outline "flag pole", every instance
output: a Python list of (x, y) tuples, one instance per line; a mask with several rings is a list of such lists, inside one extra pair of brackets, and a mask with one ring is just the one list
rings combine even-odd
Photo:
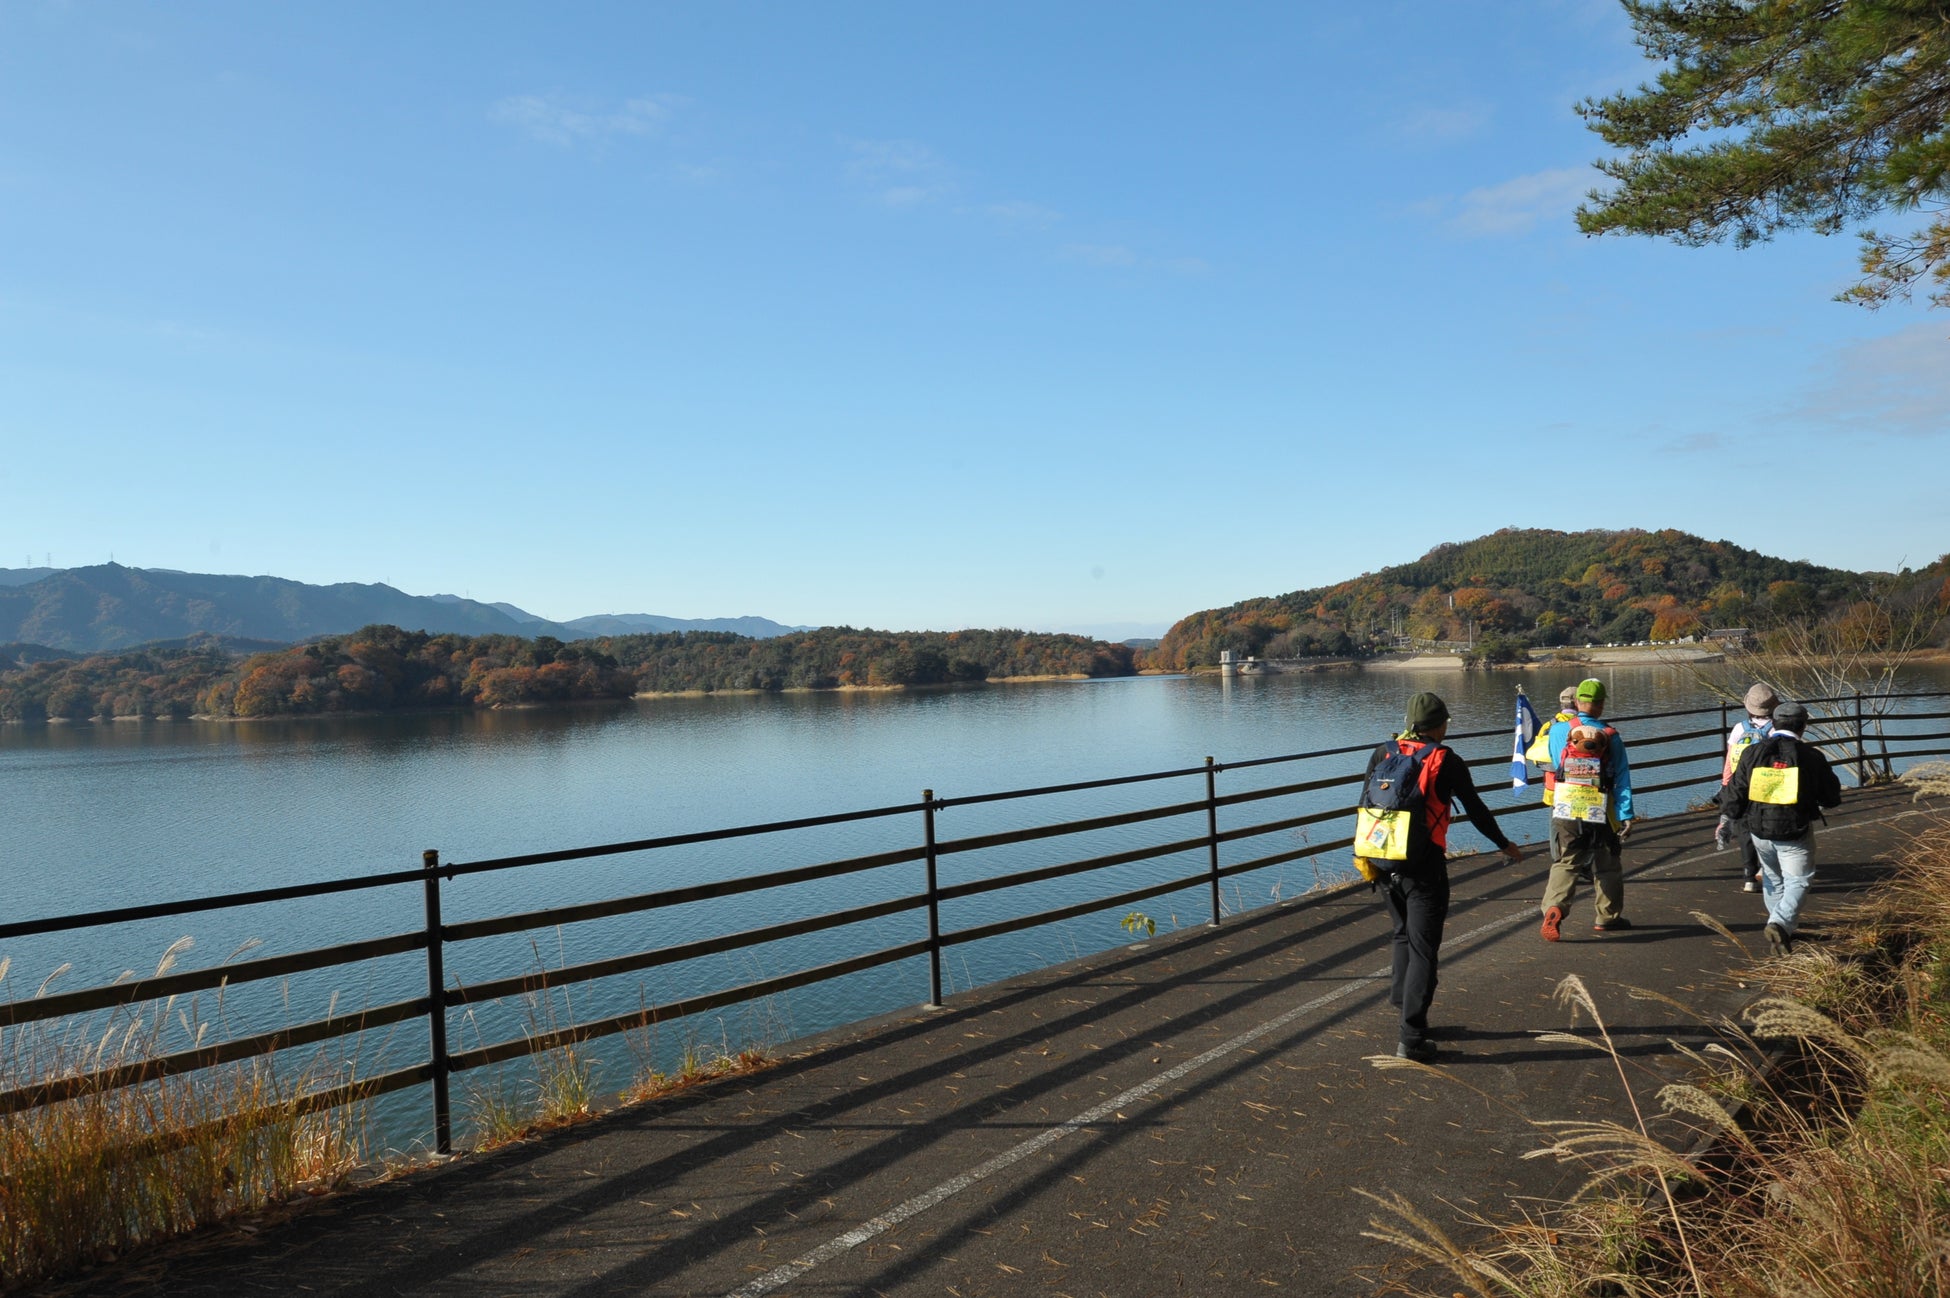
[(1536, 732), (1538, 720), (1528, 701), (1523, 685), (1520, 681), (1516, 687), (1515, 716), (1511, 765), (1511, 786), (1513, 794), (1529, 787), (1528, 764), (1525, 754), (1528, 745)]

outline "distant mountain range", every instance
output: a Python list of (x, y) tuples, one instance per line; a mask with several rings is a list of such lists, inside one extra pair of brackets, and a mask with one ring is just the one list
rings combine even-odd
[(344, 583), (322, 586), (273, 577), (202, 574), (108, 564), (68, 569), (0, 569), (0, 641), (78, 653), (100, 652), (200, 635), (289, 644), (381, 623), (434, 633), (504, 634), (530, 638), (546, 635), (565, 640), (659, 631), (727, 631), (765, 639), (811, 628), (786, 626), (763, 618), (685, 619), (649, 614), (600, 614), (557, 623), (505, 603), (484, 603), (448, 594), (415, 597), (383, 584)]

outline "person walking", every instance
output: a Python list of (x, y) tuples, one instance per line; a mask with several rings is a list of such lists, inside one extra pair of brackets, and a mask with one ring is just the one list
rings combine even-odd
[(1429, 1039), (1428, 1015), (1437, 983), (1438, 956), (1450, 898), (1450, 883), (1446, 863), (1451, 807), (1459, 802), (1471, 824), (1515, 865), (1525, 859), (1522, 850), (1506, 838), (1476, 790), (1465, 761), (1444, 745), (1450, 714), (1445, 702), (1434, 693), (1420, 692), (1408, 699), (1403, 734), (1377, 748), (1367, 766), (1368, 775), (1381, 763), (1402, 754), (1418, 759), (1417, 778), (1422, 796), (1409, 835), (1406, 859), (1390, 867), (1383, 891), (1393, 927), (1391, 1002), (1401, 1009), (1397, 1056), (1427, 1063), (1438, 1053)]
[(1631, 928), (1624, 911), (1621, 842), (1629, 835), (1634, 816), (1629, 765), (1624, 740), (1603, 719), (1607, 689), (1598, 679), (1585, 679), (1576, 687), (1576, 719), (1552, 724), (1549, 743), (1550, 765), (1555, 772), (1552, 829), (1555, 857), (1542, 901), (1540, 934), (1545, 941), (1558, 942), (1580, 875), (1588, 870), (1594, 880), (1595, 912), (1593, 931), (1601, 933)]
[[(1544, 807), (1548, 808), (1555, 799), (1558, 774), (1550, 762), (1550, 726), (1562, 721), (1569, 723), (1578, 719), (1578, 686), (1564, 686), (1558, 693), (1558, 714), (1550, 718), (1550, 724), (1536, 732), (1537, 736), (1523, 752), (1523, 760), (1544, 768)], [(1550, 860), (1558, 859), (1558, 846), (1553, 841), (1550, 845)], [(1543, 838), (1551, 838), (1547, 831)]]
[[(1551, 763), (1549, 749), (1551, 726), (1561, 722), (1568, 724), (1576, 721), (1576, 684), (1564, 686), (1559, 695), (1559, 707), (1551, 722), (1540, 730), (1525, 753), (1526, 760), (1544, 768), (1543, 779), (1542, 805), (1548, 810), (1554, 802), (1555, 769)], [(1546, 836), (1553, 862), (1557, 859), (1556, 841), (1547, 826)], [(1580, 880), (1590, 882), (1589, 875)]]
[(1762, 897), (1768, 911), (1764, 934), (1774, 955), (1789, 955), (1797, 929), (1800, 908), (1815, 871), (1814, 820), (1822, 818), (1820, 810), (1841, 805), (1841, 784), (1826, 756), (1802, 737), (1809, 717), (1803, 704), (1782, 700), (1772, 710), (1772, 733), (1745, 749), (1725, 789), (1728, 814), (1744, 821), (1759, 858)]
[(1753, 838), (1737, 819), (1725, 813), (1724, 792), (1745, 750), (1772, 732), (1772, 711), (1779, 700), (1774, 690), (1763, 683), (1755, 683), (1745, 694), (1743, 704), (1746, 714), (1730, 728), (1727, 744), (1727, 754), (1723, 767), (1723, 804), (1715, 835), (1716, 849), (1723, 850), (1737, 841), (1740, 851), (1744, 892), (1759, 892), (1760, 865)]

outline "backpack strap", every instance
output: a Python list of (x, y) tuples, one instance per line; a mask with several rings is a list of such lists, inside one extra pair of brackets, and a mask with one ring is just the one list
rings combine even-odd
[(1418, 782), (1422, 789), (1425, 803), (1431, 806), (1444, 805), (1442, 800), (1436, 796), (1436, 787), (1445, 757), (1449, 751), (1446, 746), (1424, 741), (1421, 751), (1412, 755), (1418, 762)]

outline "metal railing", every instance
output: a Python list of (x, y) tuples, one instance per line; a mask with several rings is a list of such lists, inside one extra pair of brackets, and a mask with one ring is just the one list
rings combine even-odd
[[(429, 849), (417, 869), (2, 924), (0, 940), (375, 889), (417, 889), (422, 897), (419, 928), (356, 941), (0, 1004), (0, 1030), (395, 956), (424, 953), (426, 994), (87, 1072), (41, 1078), (0, 1092), (0, 1116), (421, 1019), (428, 1025), (426, 1058), (408, 1066), (309, 1091), (279, 1112), (310, 1113), (426, 1084), (430, 1088), (436, 1146), (452, 1151), (451, 1080), (467, 1071), (780, 993), (916, 957), (927, 959), (929, 1005), (943, 1003), (942, 960), (947, 949), (1196, 888), (1209, 900), (1211, 926), (1222, 923), (1221, 881), (1350, 847), (1351, 835), (1222, 863), (1222, 848), (1354, 816), (1352, 802), (1221, 828), (1221, 813), (1340, 788), (1356, 793), (1359, 761), (1374, 745), (1359, 745), (1086, 781), (953, 798), (925, 789), (917, 801), (842, 813), (477, 861), (444, 863)], [(786, 837), (811, 829), (906, 817), (915, 823), (911, 846), (592, 902), (454, 922), (443, 919), (443, 898), (456, 880), (620, 854), (659, 853), (732, 839)], [(448, 977), (445, 953), (456, 944), (757, 893), (917, 863), (921, 890), (785, 922), (470, 984)], [(459, 1050), (451, 1044), (449, 1013), (478, 1004), (750, 948), (917, 911), (926, 915), (915, 937), (878, 949), (717, 990)], [(1635, 799), (1664, 791), (1718, 785), (1730, 710), (1712, 706), (1620, 718), (1630, 748)], [(1863, 777), (1879, 763), (1950, 754), (1950, 731), (1916, 731), (1917, 724), (1950, 719), (1950, 710), (1874, 714), (1855, 696), (1809, 700), (1829, 711), (1813, 716), (1810, 735)], [(943, 903), (1190, 853), (1203, 857), (1200, 870), (953, 931), (942, 928)], [(942, 812), (1171, 781), (1195, 781), (1197, 795), (1131, 810), (945, 839), (939, 837)], [(938, 868), (942, 858), (1181, 818), (1202, 820), (1198, 833), (944, 886)], [(1331, 775), (1220, 794), (1219, 775), (1338, 758), (1355, 759)], [(1511, 739), (1510, 730), (1451, 735), (1452, 745)], [(1700, 769), (1669, 779), (1640, 783), (1643, 772), (1687, 765)], [(1466, 759), (1471, 768), (1505, 765), (1505, 751)], [(1711, 720), (1718, 722), (1649, 734), (1649, 724)], [(1494, 809), (1497, 817), (1535, 812), (1535, 802)], [(1906, 702), (1950, 697), (1948, 692), (1899, 695)]]

